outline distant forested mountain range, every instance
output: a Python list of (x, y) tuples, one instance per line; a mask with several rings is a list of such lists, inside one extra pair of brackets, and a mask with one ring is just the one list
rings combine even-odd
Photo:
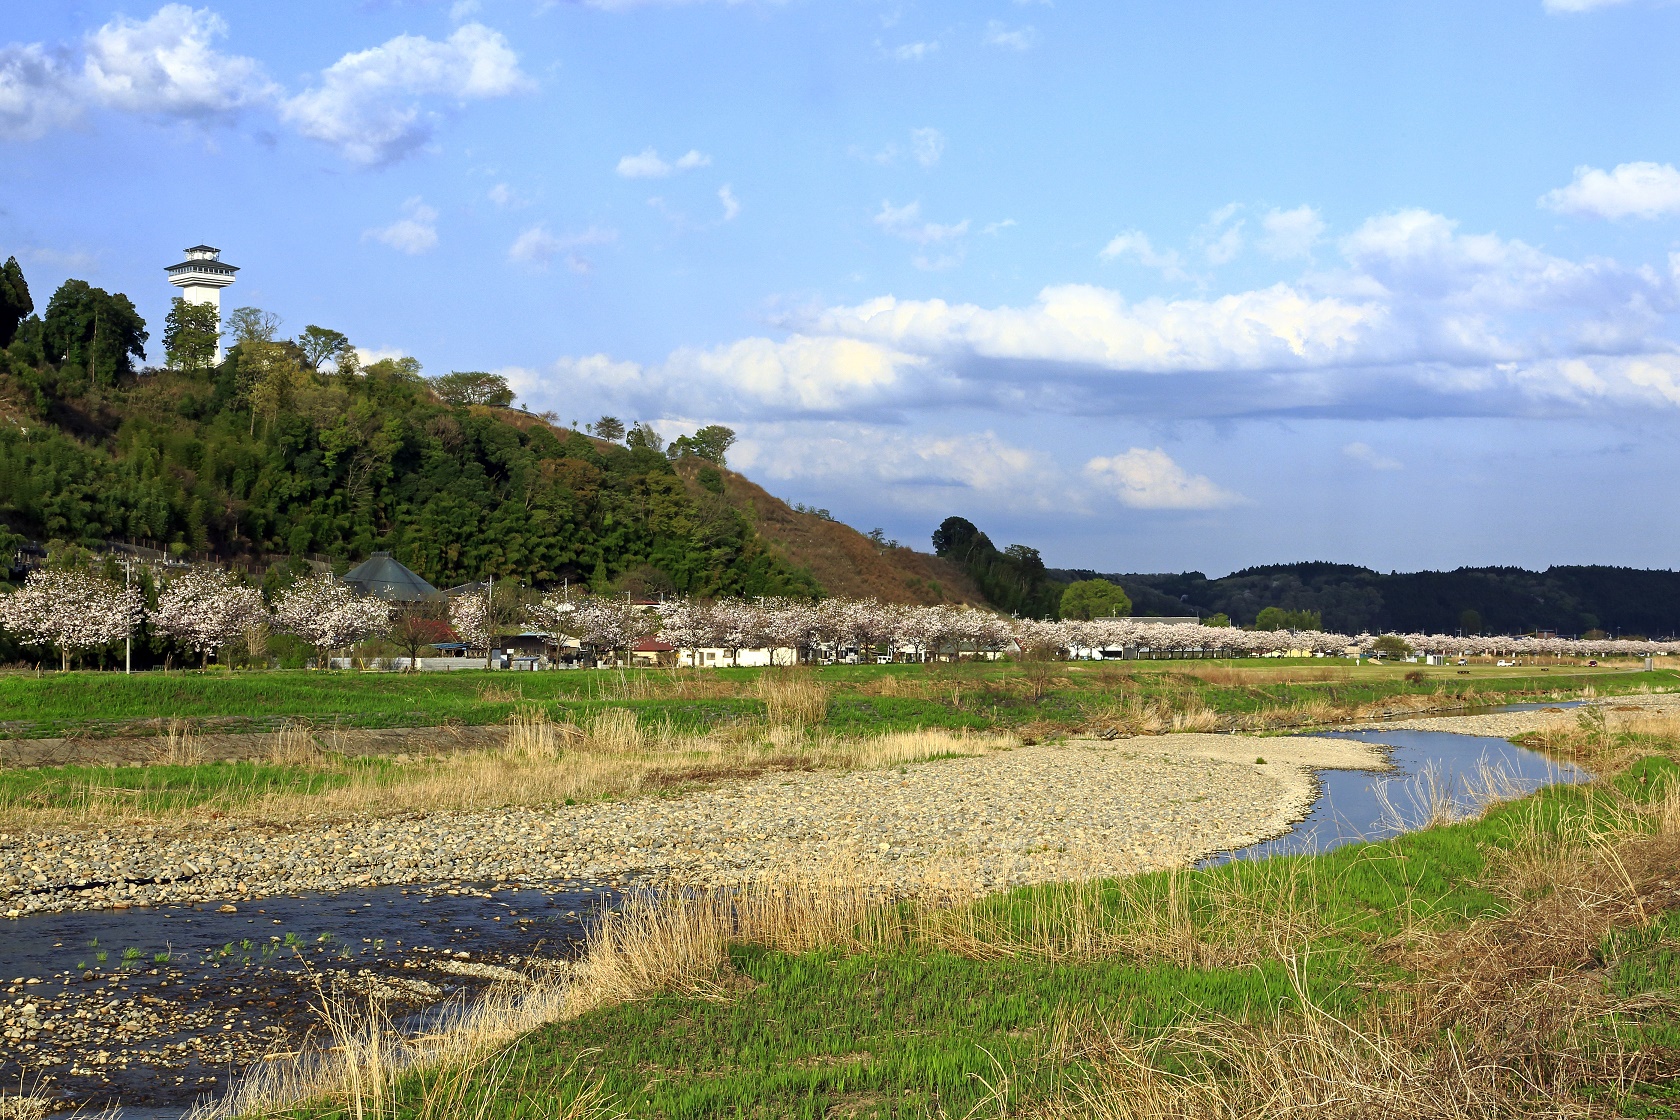
[(1557, 566), (1539, 572), (1513, 567), (1462, 568), (1451, 571), (1384, 574), (1364, 567), (1320, 562), (1257, 566), (1211, 580), (1199, 571), (1174, 574), (1100, 573), (1082, 570), (1048, 570), (1047, 577), (1062, 582), (1101, 576), (1124, 586), (1138, 615), (1227, 614), (1236, 625), (1252, 624), (1259, 611), (1269, 606), (1321, 612), (1324, 628), (1345, 632), (1384, 631), (1515, 633), (1542, 630), (1581, 635), (1593, 630), (1658, 637), (1680, 634), (1680, 572), (1600, 566)]

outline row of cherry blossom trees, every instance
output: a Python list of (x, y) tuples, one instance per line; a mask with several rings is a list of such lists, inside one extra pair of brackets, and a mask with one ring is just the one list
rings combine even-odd
[[(834, 656), (843, 651), (885, 651), (896, 660), (919, 660), (1022, 650), (1074, 658), (1129, 648), (1173, 655), (1193, 654), (1248, 657), (1299, 653), (1337, 655), (1373, 652), (1379, 637), (1309, 630), (1256, 631), (1125, 618), (1049, 621), (1008, 619), (989, 611), (957, 606), (903, 606), (865, 599), (672, 601), (642, 608), (623, 600), (547, 598), (531, 612), (530, 622), (539, 629), (570, 634), (599, 654), (625, 650), (651, 636), (683, 652), (714, 648), (726, 650), (735, 661), (741, 649), (776, 648), (796, 650), (800, 659)], [(1460, 656), (1489, 655), (1515, 658), (1680, 655), (1680, 642), (1406, 634), (1399, 637), (1415, 651)]]
[[(700, 649), (723, 649), (736, 664), (743, 649), (793, 650), (797, 662), (881, 651), (896, 660), (918, 661), (1022, 651), (1077, 658), (1128, 647), (1171, 655), (1261, 656), (1300, 652), (1336, 655), (1374, 650), (1378, 637), (1314, 631), (1263, 631), (1117, 618), (1056, 621), (1018, 620), (963, 605), (906, 606), (865, 599), (674, 600), (648, 606), (615, 598), (550, 595), (527, 607), (524, 622), (547, 633), (568, 635), (599, 658), (628, 652), (644, 639), (658, 639), (697, 662)], [(53, 647), (67, 669), (73, 658), (129, 636), (143, 619), (207, 661), (213, 651), (273, 630), (296, 635), (316, 648), (320, 656), (390, 630), (393, 608), (326, 575), (298, 581), (266, 604), (260, 592), (219, 569), (196, 569), (171, 578), (149, 612), (139, 591), (86, 571), (46, 569), (31, 573), (20, 590), (0, 597), (0, 626), (25, 642)], [(1680, 642), (1404, 634), (1399, 638), (1417, 652), (1513, 658), (1680, 655)], [(478, 649), (492, 644), (495, 626), (486, 592), (456, 596), (449, 604), (450, 624), (463, 641)]]
[(30, 573), (20, 590), (0, 597), (0, 627), (26, 643), (53, 647), (67, 670), (72, 658), (130, 636), (143, 619), (207, 661), (212, 651), (272, 630), (296, 635), (314, 646), (323, 659), (333, 650), (385, 631), (392, 620), (390, 603), (360, 595), (328, 574), (301, 580), (277, 594), (271, 610), (258, 589), (240, 584), (228, 571), (203, 568), (176, 575), (161, 590), (155, 607), (148, 611), (139, 590), (85, 571), (44, 569)]

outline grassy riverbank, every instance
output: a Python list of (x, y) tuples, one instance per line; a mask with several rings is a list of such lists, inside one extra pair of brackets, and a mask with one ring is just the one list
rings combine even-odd
[[(229, 813), (277, 819), (531, 805), (683, 789), (780, 770), (856, 769), (1007, 748), (1011, 744), (1079, 735), (1154, 735), (1172, 731), (1273, 730), (1320, 726), (1363, 716), (1437, 710), (1514, 700), (1649, 690), (1675, 684), (1672, 673), (1586, 672), (1548, 675), (1492, 669), (1471, 682), (1384, 667), (1174, 664), (1134, 666), (1043, 664), (618, 674), (485, 674), (407, 677), (366, 674), (183, 675), (163, 681), (94, 674), (0, 679), (0, 686), (34, 690), (37, 711), (55, 711), (75, 698), (99, 704), (103, 690), (129, 706), (163, 700), (161, 689), (203, 689), (202, 708), (216, 712), (279, 683), (292, 690), (292, 709), (314, 714), (280, 721), (277, 732), (231, 736), (203, 730), (214, 718), (157, 718), (146, 725), (135, 763), (0, 767), (0, 827), (18, 830), (81, 822)], [(489, 728), (466, 749), (419, 730), (381, 754), (368, 754), (326, 708), (361, 697), (450, 704), (479, 716), (499, 713), (505, 731)], [(29, 740), (0, 741), (0, 759), (21, 752)], [(587, 698), (558, 699), (543, 692), (569, 688)], [(697, 703), (719, 718), (693, 721)], [(454, 690), (437, 696), (434, 682)]]
[(1590, 1103), (1614, 1115), (1675, 1116), (1680, 1100), (1680, 727), (1648, 721), (1633, 729), (1588, 720), (1548, 744), (1593, 763), (1604, 777), (1587, 787), (1555, 788), (1459, 822), (1425, 796), (1415, 809), (1437, 823), (1396, 839), (1322, 854), (1089, 884), (1039, 887), (967, 903), (929, 901), (882, 907), (841, 882), (632, 910), (603, 928), (561, 1020), (504, 1045), (467, 1046), (445, 1063), (399, 1076), (363, 1069), (359, 1092), (338, 1086), (298, 1116), (954, 1117), (1157, 1117), (1586, 1115)]
[[(830, 694), (830, 723), (879, 730), (1000, 726), (1072, 730), (1095, 723), (1147, 723), (1177, 716), (1240, 725), (1287, 718), (1320, 719), (1398, 704), (1403, 709), (1562, 695), (1591, 686), (1603, 693), (1680, 685), (1680, 672), (1575, 665), (1454, 668), (1267, 659), (1237, 662), (1012, 662), (879, 666), (835, 666), (809, 671)], [(789, 670), (724, 669), (695, 671), (397, 674), (311, 671), (27, 674), (0, 674), (0, 738), (161, 734), (171, 720), (190, 720), (200, 731), (271, 731), (296, 721), (348, 729), (496, 724), (523, 706), (540, 705), (557, 721), (581, 721), (604, 706), (628, 708), (642, 721), (694, 732), (765, 714), (758, 681)]]

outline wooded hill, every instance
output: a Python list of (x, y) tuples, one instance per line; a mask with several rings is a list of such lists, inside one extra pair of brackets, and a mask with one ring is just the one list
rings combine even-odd
[(845, 526), (794, 510), (723, 466), (723, 449), (684, 438), (669, 453), (649, 428), (632, 428), (624, 442), (597, 438), (509, 407), (513, 396), (484, 374), (426, 378), (414, 359), (383, 360), (360, 368), (344, 335), (312, 325), (295, 340), (277, 339), (270, 315), (232, 313), (243, 336), (212, 366), (214, 335), (188, 346), (178, 301), (167, 332), (178, 369), (144, 366), (150, 334), (126, 297), (70, 280), (38, 315), (14, 259), (0, 273), (0, 544), (7, 556), (28, 541), (98, 547), (112, 541), (140, 541), (183, 555), (261, 568), (283, 557), (325, 557), (342, 566), (386, 549), (436, 585), (449, 586), (492, 575), (546, 588), (565, 581), (599, 590), (715, 596), (863, 594), (898, 602), (980, 601), (962, 571), (924, 554), (884, 546)]
[[(1321, 612), (1324, 628), (1349, 633), (1365, 631), (1513, 634), (1545, 629), (1576, 636), (1599, 630), (1657, 638), (1680, 634), (1680, 572), (1599, 566), (1559, 566), (1537, 572), (1513, 567), (1462, 568), (1447, 572), (1381, 573), (1363, 567), (1325, 563), (1256, 566), (1213, 580), (1198, 572), (1174, 574), (1112, 574), (1105, 577), (1124, 586), (1138, 614), (1226, 613), (1237, 625), (1250, 625), (1264, 607)], [(1093, 571), (1051, 571), (1051, 577), (1068, 580), (1094, 577)]]

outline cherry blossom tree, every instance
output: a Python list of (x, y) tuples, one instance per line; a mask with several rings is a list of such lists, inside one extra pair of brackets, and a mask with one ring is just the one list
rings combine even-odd
[(60, 653), (62, 669), (68, 672), (73, 655), (120, 640), (130, 634), (143, 616), (143, 601), (139, 590), (80, 570), (45, 569), (30, 573), (20, 590), (0, 598), (0, 626), (25, 642), (50, 645)]
[(377, 598), (358, 596), (352, 588), (328, 574), (297, 582), (275, 598), (274, 615), (279, 628), (308, 642), (317, 649), (320, 665), (328, 665), (331, 651), (383, 632), (390, 624), (391, 604)]
[(449, 605), (450, 625), (470, 649), (488, 649), (490, 642), (490, 605), (483, 591), (472, 591), (460, 594), (451, 599)]
[(645, 612), (628, 601), (604, 597), (591, 597), (580, 602), (570, 614), (567, 630), (597, 656), (604, 651), (609, 655), (627, 649), (649, 632), (652, 623)]
[(260, 590), (238, 584), (230, 574), (219, 569), (202, 568), (192, 570), (171, 580), (159, 597), (158, 604), (150, 613), (152, 625), (201, 655), (201, 664), (206, 665), (212, 651), (242, 639), (250, 628), (266, 620), (267, 612)]

